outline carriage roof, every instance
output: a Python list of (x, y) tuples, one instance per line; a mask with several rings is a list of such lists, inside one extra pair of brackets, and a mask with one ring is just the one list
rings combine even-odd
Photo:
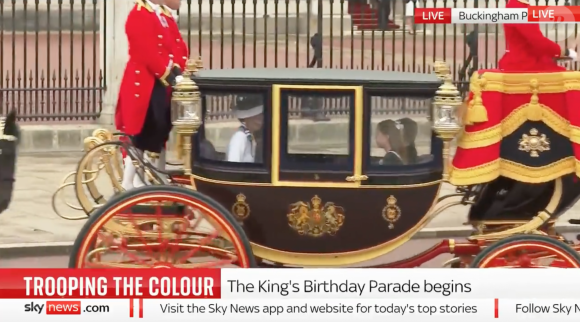
[(442, 82), (433, 74), (368, 70), (357, 70), (314, 68), (239, 68), (237, 69), (222, 69), (200, 70), (196, 81), (200, 86), (217, 87), (241, 87), (270, 86), (274, 84), (289, 85), (317, 85), (340, 86), (362, 86), (366, 89), (387, 91), (383, 94), (419, 96), (432, 96)]

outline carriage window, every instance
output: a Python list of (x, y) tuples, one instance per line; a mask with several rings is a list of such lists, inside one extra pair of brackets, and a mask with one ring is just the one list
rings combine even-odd
[(286, 148), (286, 160), (291, 162), (324, 165), (330, 164), (337, 165), (344, 165), (348, 163), (351, 147), (350, 140), (352, 125), (351, 112), (354, 108), (354, 94), (342, 92), (299, 91), (283, 92), (282, 99), (285, 106), (282, 110), (282, 119), (287, 119)]
[(207, 160), (242, 163), (263, 163), (264, 98), (262, 94), (250, 93), (242, 93), (230, 94), (216, 93), (214, 94), (205, 94), (203, 98), (206, 115), (203, 132), (199, 146), (199, 157)]
[(411, 165), (429, 162), (434, 159), (431, 150), (431, 140), (432, 132), (429, 117), (431, 106), (431, 100), (414, 98), (371, 96), (370, 101), (371, 118), (370, 135), (370, 147), (371, 163), (375, 165), (395, 166), (400, 165)]

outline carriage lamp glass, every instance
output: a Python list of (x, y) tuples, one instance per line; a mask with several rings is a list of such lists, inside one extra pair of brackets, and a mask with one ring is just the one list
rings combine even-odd
[(184, 77), (180, 82), (175, 85), (172, 97), (172, 121), (182, 120), (196, 123), (201, 120), (201, 115), (200, 96), (197, 85), (188, 77)]
[(462, 104), (462, 100), (459, 92), (452, 82), (451, 75), (447, 75), (444, 79), (444, 83), (439, 88), (434, 99), (432, 115), (433, 113), (434, 130), (441, 136), (455, 135), (461, 128), (460, 122), (457, 116), (457, 110)]
[(434, 127), (436, 131), (443, 131), (445, 130), (452, 131), (454, 130), (459, 131), (461, 126), (456, 115), (456, 106), (448, 105), (440, 105), (435, 102), (433, 111), (434, 117)]
[(188, 100), (173, 100), (172, 117), (173, 123), (178, 122), (182, 122), (192, 123), (192, 125), (197, 125), (199, 128), (201, 121), (201, 110), (200, 105), (198, 101)]
[(191, 174), (191, 167), (192, 135), (196, 133), (202, 124), (200, 97), (199, 89), (193, 79), (197, 69), (194, 61), (188, 60), (183, 76), (176, 84), (173, 91), (172, 98), (171, 118), (175, 131), (177, 157), (183, 161), (184, 165), (184, 171), (186, 175)]
[(432, 113), (434, 117), (433, 128), (437, 135), (443, 142), (443, 149), (442, 153), (443, 159), (443, 180), (448, 181), (450, 176), (451, 142), (461, 129), (461, 125), (457, 116), (457, 110), (462, 104), (462, 100), (457, 89), (453, 83), (450, 75), (444, 76), (444, 81), (437, 91), (434, 100)]

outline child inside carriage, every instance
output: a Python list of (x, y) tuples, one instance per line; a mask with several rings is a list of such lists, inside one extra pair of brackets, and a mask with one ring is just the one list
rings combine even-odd
[(377, 146), (385, 151), (384, 157), (379, 162), (380, 165), (402, 165), (407, 163), (407, 151), (404, 142), (402, 129), (402, 125), (396, 121), (388, 119), (390, 120), (385, 120), (378, 123), (375, 138)]
[(418, 133), (418, 126), (416, 122), (409, 118), (402, 118), (398, 120), (384, 120), (377, 125), (375, 140), (378, 147), (382, 148), (386, 153), (384, 157), (379, 162), (380, 165), (392, 165), (415, 164), (418, 160), (418, 154), (415, 144), (415, 140)]

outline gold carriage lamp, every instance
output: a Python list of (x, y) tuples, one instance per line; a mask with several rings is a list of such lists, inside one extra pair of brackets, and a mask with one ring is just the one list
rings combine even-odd
[(443, 79), (443, 83), (437, 91), (434, 99), (433, 108), (434, 123), (433, 128), (436, 133), (443, 141), (443, 180), (448, 180), (450, 172), (450, 159), (451, 155), (450, 150), (451, 142), (456, 136), (461, 129), (461, 125), (457, 114), (460, 107), (463, 104), (459, 91), (453, 83), (449, 68), (443, 63), (436, 63), (436, 72), (438, 77)]
[(193, 79), (197, 74), (199, 64), (190, 58), (186, 63), (186, 67), (183, 73), (183, 78), (178, 81), (174, 87), (172, 98), (172, 119), (176, 142), (176, 150), (178, 158), (183, 161), (185, 175), (191, 175), (191, 167), (192, 135), (197, 132), (202, 123), (202, 117), (200, 93), (198, 87)]

